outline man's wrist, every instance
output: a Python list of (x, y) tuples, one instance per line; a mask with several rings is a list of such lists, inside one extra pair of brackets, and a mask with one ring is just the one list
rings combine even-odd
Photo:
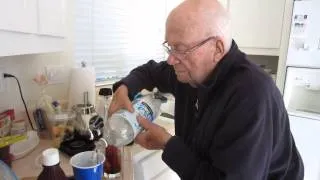
[(167, 144), (173, 136), (168, 133), (167, 133), (165, 137), (164, 137), (162, 149), (166, 149), (165, 148)]

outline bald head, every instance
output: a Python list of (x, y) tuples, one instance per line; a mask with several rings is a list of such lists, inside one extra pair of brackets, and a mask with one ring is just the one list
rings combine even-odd
[[(228, 13), (218, 1), (214, 0), (185, 0), (170, 13), (168, 17), (166, 25), (167, 31), (174, 34), (179, 34), (180, 37), (177, 37), (177, 42), (179, 38), (189, 42), (184, 43), (192, 43), (192, 41), (206, 38), (210, 36), (216, 36), (221, 39), (224, 44), (225, 52), (227, 52), (230, 48), (232, 40), (231, 36), (230, 27), (230, 21)], [(165, 35), (168, 36), (168, 34)]]

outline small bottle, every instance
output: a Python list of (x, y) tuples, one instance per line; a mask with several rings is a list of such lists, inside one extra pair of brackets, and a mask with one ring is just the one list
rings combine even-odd
[(136, 96), (136, 97), (132, 103), (134, 109), (134, 113), (130, 113), (129, 111), (122, 109), (114, 113), (107, 121), (104, 131), (104, 137), (109, 144), (114, 145), (118, 147), (126, 145), (132, 142), (137, 135), (142, 129), (137, 120), (137, 116), (139, 115), (143, 117), (152, 122), (157, 118), (160, 113), (160, 107), (162, 103), (166, 101), (166, 98), (157, 92), (142, 96), (140, 95)]
[(38, 175), (38, 180), (55, 180), (57, 179), (62, 180), (66, 180), (68, 179), (65, 174), (61, 168), (59, 164), (60, 160), (59, 157), (59, 153), (58, 149), (54, 148), (49, 148), (42, 152), (42, 159), (43, 169), (39, 176)]

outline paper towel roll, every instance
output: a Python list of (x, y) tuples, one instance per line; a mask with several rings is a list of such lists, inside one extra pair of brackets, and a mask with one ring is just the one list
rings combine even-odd
[(88, 99), (89, 103), (95, 105), (95, 80), (96, 80), (94, 68), (92, 67), (82, 67), (80, 68), (73, 68), (71, 74), (70, 84), (69, 93), (69, 109), (74, 105), (79, 104), (83, 104), (84, 102), (84, 92), (88, 91)]

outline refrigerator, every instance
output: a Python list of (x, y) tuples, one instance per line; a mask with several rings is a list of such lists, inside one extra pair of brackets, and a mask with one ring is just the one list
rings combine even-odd
[(291, 130), (297, 147), (303, 159), (305, 168), (305, 180), (320, 180), (320, 0), (295, 0), (294, 4), (288, 50), (286, 65), (286, 74), (284, 90), (284, 102), (288, 112), (289, 116)]

